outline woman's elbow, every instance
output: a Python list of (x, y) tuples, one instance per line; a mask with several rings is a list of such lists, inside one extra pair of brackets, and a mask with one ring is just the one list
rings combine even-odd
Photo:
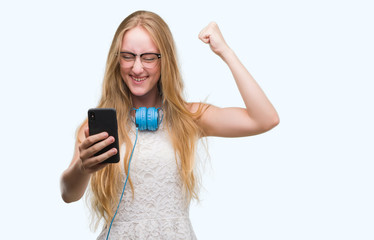
[(61, 181), (60, 186), (61, 196), (62, 200), (66, 203), (69, 203), (74, 202), (67, 190), (63, 183)]
[(65, 203), (69, 203), (74, 202), (66, 195), (67, 194), (62, 192), (61, 195), (62, 199)]
[(74, 196), (70, 194), (69, 194), (65, 191), (66, 192), (62, 191), (61, 194), (62, 200), (66, 203), (70, 203), (78, 201), (83, 196)]
[(72, 190), (69, 186), (65, 179), (64, 178), (64, 174), (61, 178), (60, 183), (60, 188), (61, 196), (62, 200), (66, 203), (71, 203), (79, 200), (82, 196), (82, 195), (75, 193)]
[(270, 126), (270, 130), (271, 129), (277, 126), (278, 124), (279, 126), (280, 120), (280, 119), (278, 114), (275, 114), (275, 115), (272, 119)]
[(261, 127), (261, 132), (266, 132), (272, 129), (277, 126), (280, 122), (280, 120), (278, 114), (275, 114), (275, 115), (267, 119), (267, 121), (265, 121), (262, 123), (260, 129)]

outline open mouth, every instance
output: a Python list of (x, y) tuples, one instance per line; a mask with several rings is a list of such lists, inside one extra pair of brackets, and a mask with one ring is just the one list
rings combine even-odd
[(147, 77), (137, 77), (131, 76), (132, 79), (136, 82), (141, 82), (147, 79)]

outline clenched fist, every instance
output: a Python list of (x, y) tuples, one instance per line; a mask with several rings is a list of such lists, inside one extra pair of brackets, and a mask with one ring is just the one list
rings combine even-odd
[(227, 44), (224, 39), (222, 34), (216, 22), (210, 22), (204, 29), (203, 28), (199, 34), (199, 39), (205, 43), (210, 45), (211, 50), (215, 53), (221, 57), (223, 57), (223, 56), (225, 52), (230, 50), (229, 46)]

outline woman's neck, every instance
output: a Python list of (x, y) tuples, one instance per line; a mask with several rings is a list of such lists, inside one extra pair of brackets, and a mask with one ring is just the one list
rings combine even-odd
[(132, 95), (132, 101), (133, 107), (137, 109), (140, 107), (148, 107), (146, 108), (153, 107), (157, 107), (155, 108), (161, 107), (162, 103), (162, 99), (160, 95), (158, 93), (156, 94), (151, 94), (154, 96), (148, 96), (150, 95), (144, 96), (136, 96)]

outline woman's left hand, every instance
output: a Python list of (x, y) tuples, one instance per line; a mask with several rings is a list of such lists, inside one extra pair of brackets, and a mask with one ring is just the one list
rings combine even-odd
[(227, 44), (224, 39), (222, 34), (216, 22), (211, 22), (204, 29), (203, 28), (199, 34), (199, 39), (205, 43), (210, 45), (211, 50), (215, 53), (221, 57), (223, 57), (224, 53), (231, 49), (229, 47)]

